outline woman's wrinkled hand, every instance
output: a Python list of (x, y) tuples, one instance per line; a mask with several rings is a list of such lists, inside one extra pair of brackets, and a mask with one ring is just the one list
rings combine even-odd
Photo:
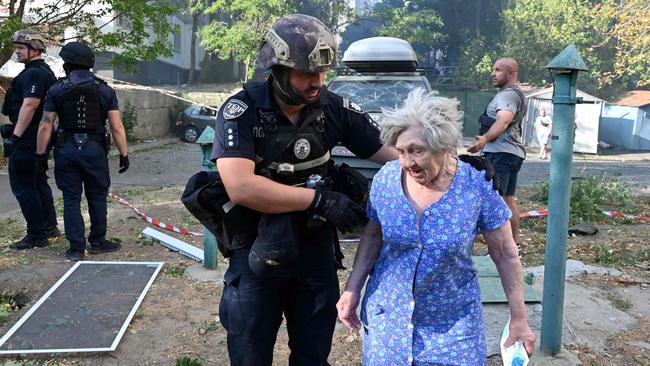
[(346, 326), (352, 329), (358, 329), (361, 327), (361, 323), (356, 313), (356, 310), (359, 304), (360, 300), (360, 293), (346, 290), (342, 293), (340, 298), (336, 306), (338, 311), (338, 316), (341, 322)]
[(519, 320), (515, 320), (511, 319), (509, 327), (509, 335), (504, 343), (504, 347), (508, 347), (512, 345), (517, 341), (522, 341), (530, 358), (533, 354), (536, 340), (536, 336), (532, 330), (529, 326), (526, 319)]

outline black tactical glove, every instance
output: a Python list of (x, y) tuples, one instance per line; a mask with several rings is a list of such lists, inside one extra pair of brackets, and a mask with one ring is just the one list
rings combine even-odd
[(11, 157), (12, 154), (16, 144), (20, 138), (14, 134), (12, 134), (12, 135), (4, 139), (3, 146), (4, 157), (7, 158)]
[(36, 154), (35, 166), (35, 170), (39, 173), (46, 174), (47, 170), (49, 169), (48, 164), (48, 156), (47, 152), (42, 154)]
[(317, 214), (323, 217), (343, 233), (351, 232), (354, 228), (367, 223), (367, 218), (364, 209), (359, 205), (351, 200), (345, 195), (337, 192), (320, 189), (316, 189), (316, 193), (314, 199), (309, 208), (309, 212)]
[(119, 166), (120, 168), (118, 172), (121, 174), (128, 170), (129, 166), (129, 159), (127, 155), (120, 155), (119, 160)]
[(498, 191), (499, 187), (499, 180), (491, 163), (483, 157), (474, 155), (461, 154), (463, 155), (458, 155), (459, 160), (471, 165), (477, 170), (481, 171), (485, 171), (485, 177), (487, 181), (492, 181), (494, 191)]

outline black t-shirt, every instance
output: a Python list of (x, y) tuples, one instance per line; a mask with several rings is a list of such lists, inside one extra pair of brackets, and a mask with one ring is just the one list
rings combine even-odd
[[(260, 120), (258, 113), (275, 113), (278, 125), (287, 125), (292, 126), (292, 124), (281, 111), (274, 99), (271, 84), (272, 76), (261, 84), (258, 96), (253, 101), (246, 91), (241, 91), (227, 100), (221, 107), (217, 116), (213, 148), (211, 159), (215, 160), (224, 157), (239, 157), (254, 160), (262, 153), (256, 151), (255, 142), (264, 139), (264, 129)], [(329, 91), (324, 86), (317, 101), (304, 107), (299, 122), (294, 126), (296, 130), (306, 118), (314, 109), (322, 107), (325, 117), (325, 129), (324, 133), (325, 143), (329, 150), (340, 142), (359, 157), (365, 159), (376, 153), (382, 146), (379, 136), (379, 130), (377, 124), (355, 104)]]

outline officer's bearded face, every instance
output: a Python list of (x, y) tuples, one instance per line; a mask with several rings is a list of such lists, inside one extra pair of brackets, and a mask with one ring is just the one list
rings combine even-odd
[(289, 83), (294, 93), (300, 96), (309, 102), (314, 102), (318, 97), (320, 91), (324, 84), (325, 76), (325, 72), (308, 72), (292, 69), (289, 76)]

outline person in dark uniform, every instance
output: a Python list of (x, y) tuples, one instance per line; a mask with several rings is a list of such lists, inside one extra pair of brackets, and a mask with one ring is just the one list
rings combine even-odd
[(8, 167), (11, 189), (19, 204), (27, 225), (27, 233), (23, 239), (11, 245), (12, 249), (19, 250), (48, 246), (48, 238), (55, 238), (61, 236), (58, 228), (52, 194), (45, 172), (34, 170), (38, 124), (42, 116), (44, 100), (47, 91), (56, 81), (55, 75), (41, 57), (46, 48), (46, 40), (41, 33), (27, 29), (16, 31), (12, 37), (18, 61), (25, 64), (25, 69), (14, 78), (6, 95), (1, 113), (8, 116), (12, 124), (2, 126), (3, 147), (4, 155), (8, 160)]
[(77, 42), (71, 42), (62, 47), (60, 54), (67, 77), (60, 80), (47, 93), (43, 119), (38, 130), (37, 169), (41, 171), (47, 171), (46, 149), (54, 122), (58, 118), (57, 136), (54, 150), (55, 168), (55, 178), (58, 188), (63, 192), (64, 206), (64, 224), (66, 237), (70, 243), (70, 249), (65, 252), (65, 257), (72, 261), (84, 259), (86, 244), (84, 222), (80, 209), (81, 193), (85, 191), (91, 223), (88, 253), (98, 254), (120, 250), (120, 244), (106, 240), (107, 224), (107, 197), (110, 184), (109, 169), (107, 154), (111, 143), (104, 124), (108, 118), (111, 133), (119, 151), (119, 173), (123, 173), (129, 168), (129, 163), (125, 130), (121, 120), (115, 91), (102, 80), (96, 77), (90, 70), (94, 65), (94, 53), (87, 45)]
[[(329, 150), (341, 141), (359, 157), (382, 163), (397, 157), (394, 151), (381, 145), (376, 124), (352, 102), (328, 91), (323, 84), (326, 71), (336, 67), (337, 40), (321, 21), (307, 15), (295, 14), (282, 17), (265, 35), (258, 62), (265, 69), (272, 69), (267, 81), (248, 83), (241, 92), (228, 99), (218, 113), (212, 158), (216, 161), (223, 183), (232, 202), (263, 214), (292, 213), (295, 234), (298, 250), (297, 257), (285, 266), (287, 271), (261, 275), (254, 272), (249, 264), (250, 246), (233, 250), (224, 280), (225, 284), (220, 306), (221, 322), (227, 330), (228, 351), (232, 365), (271, 365), (276, 336), (284, 314), (289, 334), (290, 365), (327, 365), (337, 312), (335, 307), (339, 292), (333, 245), (336, 233), (332, 225), (345, 231), (365, 221), (364, 209), (344, 195), (330, 190), (299, 187), (293, 185), (304, 185), (310, 175), (317, 174), (326, 180), (329, 176)], [(267, 151), (288, 141), (293, 141), (282, 154), (265, 167), (259, 166)], [(327, 220), (325, 224), (311, 228), (307, 224), (314, 213)]]
[[(301, 14), (283, 16), (265, 35), (257, 62), (262, 68), (272, 70), (267, 80), (247, 83), (243, 90), (227, 100), (217, 115), (212, 159), (216, 160), (219, 176), (229, 200), (214, 212), (235, 212), (239, 206), (252, 214), (237, 221), (236, 230), (228, 230), (222, 237), (230, 239), (224, 254), (230, 257), (219, 308), (220, 319), (227, 332), (228, 351), (232, 365), (271, 365), (277, 333), (284, 317), (289, 335), (290, 365), (327, 365), (337, 314), (335, 305), (339, 297), (334, 245), (337, 241), (337, 231), (350, 231), (368, 220), (361, 205), (330, 186), (313, 183), (332, 179), (332, 172), (329, 151), (340, 141), (359, 157), (383, 164), (398, 157), (396, 150), (382, 145), (377, 124), (354, 103), (328, 91), (324, 84), (325, 72), (336, 66), (337, 42), (330, 30), (318, 19)], [(184, 196), (194, 199), (187, 207), (208, 206), (209, 199), (195, 192), (190, 180)], [(198, 209), (202, 216), (207, 211)]]

